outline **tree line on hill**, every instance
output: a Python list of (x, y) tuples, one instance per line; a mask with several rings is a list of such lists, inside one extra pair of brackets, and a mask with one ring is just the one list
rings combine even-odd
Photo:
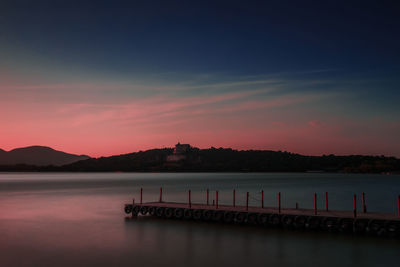
[(394, 157), (353, 155), (349, 156), (337, 156), (333, 155), (315, 156), (306, 156), (288, 152), (260, 150), (243, 150), (239, 151), (228, 148), (217, 148), (204, 149), (192, 148), (185, 153), (185, 158), (178, 161), (168, 161), (167, 157), (173, 154), (173, 148), (165, 148), (163, 149), (155, 149), (110, 157), (92, 158), (61, 166), (37, 166), (21, 164), (15, 165), (4, 165), (0, 166), (0, 171), (54, 171), (77, 172), (194, 172), (303, 172), (312, 171), (358, 173), (400, 173), (400, 160)]

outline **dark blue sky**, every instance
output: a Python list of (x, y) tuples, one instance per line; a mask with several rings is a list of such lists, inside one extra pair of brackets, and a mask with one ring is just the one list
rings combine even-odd
[(1, 5), (1, 42), (29, 53), (34, 53), (56, 63), (86, 66), (109, 72), (128, 73), (132, 71), (226, 72), (249, 75), (304, 70), (339, 69), (351, 72), (385, 70), (390, 72), (399, 70), (400, 24), (399, 7), (394, 1), (196, 1), (9, 1)]
[[(400, 146), (396, 140), (400, 133), (399, 108), (400, 86), (400, 4), (396, 1), (42, 1), (15, 1), (0, 2), (0, 82), (3, 105), (19, 124), (29, 119), (45, 128), (61, 127), (57, 121), (67, 121), (70, 129), (77, 127), (107, 131), (87, 148), (94, 154), (125, 152), (130, 150), (174, 144), (177, 138), (203, 146), (220, 145), (241, 148), (271, 148), (311, 154), (330, 153), (355, 153), (400, 155)], [(19, 128), (0, 118), (0, 122), (12, 129), (3, 134), (3, 147), (24, 145), (11, 138)], [(121, 142), (113, 152), (106, 146), (94, 151), (109, 136), (119, 136)], [(28, 131), (24, 137), (29, 142), (44, 143), (37, 130)], [(71, 142), (57, 139), (53, 143), (78, 150)], [(138, 145), (128, 138), (131, 132), (137, 132)], [(77, 134), (71, 139), (83, 143), (86, 137)], [(111, 133), (107, 122), (119, 122)], [(148, 137), (153, 131), (166, 133), (161, 136)], [(141, 114), (136, 109), (147, 110)], [(129, 142), (132, 148), (125, 148)]]

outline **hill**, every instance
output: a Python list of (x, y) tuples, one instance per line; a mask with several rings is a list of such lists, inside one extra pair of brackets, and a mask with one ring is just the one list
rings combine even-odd
[[(68, 154), (48, 148), (40, 147), (34, 147), (16, 150), (20, 153), (24, 154), (26, 159), (18, 161), (26, 164), (9, 164), (0, 166), (0, 171), (50, 171), (83, 172), (201, 172), (317, 172), (377, 173), (400, 173), (400, 159), (392, 157), (355, 155), (347, 156), (326, 155), (322, 156), (308, 156), (287, 152), (263, 150), (236, 150), (228, 148), (220, 148), (200, 149), (186, 145), (178, 145), (174, 148), (154, 149), (109, 157), (93, 158)], [(8, 154), (16, 151), (0, 152), (0, 163), (4, 153)], [(75, 161), (60, 166), (64, 160)], [(25, 152), (32, 150), (38, 152), (30, 154)], [(43, 166), (51, 164), (55, 166)]]
[(55, 150), (49, 147), (39, 146), (31, 146), (27, 147), (14, 149), (8, 152), (0, 149), (0, 165), (14, 165), (21, 164), (41, 166), (51, 165), (58, 166), (69, 164), (78, 161), (88, 159), (89, 157), (85, 155), (76, 155), (67, 153), (60, 151)]
[(337, 156), (333, 155), (315, 156), (307, 156), (286, 152), (262, 150), (244, 150), (240, 151), (236, 150), (219, 148), (201, 149), (191, 147), (189, 150), (182, 154), (180, 160), (169, 160), (174, 151), (172, 148), (156, 149), (116, 156), (84, 160), (60, 167), (64, 171), (121, 171), (146, 172), (150, 171), (159, 172), (269, 172), (300, 172), (313, 171), (336, 172), (369, 173), (400, 172), (400, 160), (394, 157), (351, 155), (353, 156)]

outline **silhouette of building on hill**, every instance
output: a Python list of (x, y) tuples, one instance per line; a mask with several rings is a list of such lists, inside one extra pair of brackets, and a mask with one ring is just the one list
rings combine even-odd
[(185, 155), (191, 148), (190, 144), (181, 144), (178, 142), (175, 146), (174, 150), (172, 155), (167, 156), (166, 162), (175, 162), (180, 161), (186, 159), (186, 155)]
[(191, 147), (190, 144), (181, 144), (178, 142), (175, 146), (174, 150), (174, 154), (184, 154), (189, 151)]

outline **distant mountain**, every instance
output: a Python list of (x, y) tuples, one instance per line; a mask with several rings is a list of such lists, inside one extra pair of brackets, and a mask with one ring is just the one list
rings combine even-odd
[(49, 147), (39, 146), (32, 146), (28, 147), (14, 149), (8, 152), (0, 149), (0, 165), (15, 165), (20, 164), (41, 166), (45, 166), (50, 165), (59, 166), (69, 164), (82, 160), (88, 159), (91, 157), (84, 155), (79, 155), (71, 154), (60, 151), (55, 150)]

